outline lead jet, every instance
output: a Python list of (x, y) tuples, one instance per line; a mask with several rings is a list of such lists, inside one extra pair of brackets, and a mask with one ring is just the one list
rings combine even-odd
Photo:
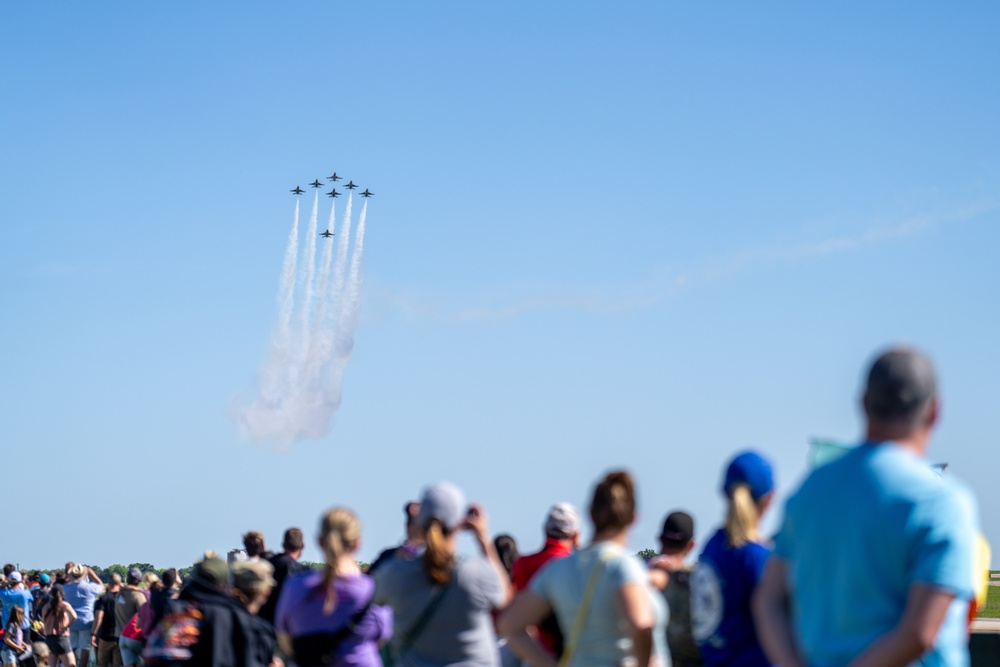
[(342, 177), (338, 176), (335, 171), (331, 176), (327, 177), (327, 180), (334, 182), (338, 180), (342, 180)]
[(320, 236), (322, 236), (326, 238), (330, 238), (335, 235), (330, 231), (328, 230), (323, 231), (325, 232), (320, 233)]
[(334, 187), (330, 192), (326, 193), (326, 195), (332, 198), (336, 198), (336, 197), (340, 196), (341, 193), (337, 192)]
[(359, 194), (363, 197), (367, 198), (373, 195), (366, 187), (366, 190)]
[(303, 194), (305, 191), (299, 187), (295, 186), (297, 187), (289, 191), (297, 196)]
[(352, 182), (354, 181), (349, 181), (349, 183), (345, 185), (346, 188), (352, 190), (358, 187), (359, 187)]
[(313, 182), (309, 184), (314, 188), (318, 188), (322, 187), (322, 183), (317, 179)]

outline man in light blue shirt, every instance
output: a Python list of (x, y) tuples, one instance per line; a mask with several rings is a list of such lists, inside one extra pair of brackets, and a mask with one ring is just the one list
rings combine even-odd
[(0, 603), (2, 603), (2, 626), (6, 627), (11, 610), (15, 606), (20, 606), (24, 609), (24, 613), (22, 625), (23, 629), (28, 629), (30, 625), (30, 617), (32, 609), (32, 595), (24, 586), (21, 573), (15, 570), (8, 576), (7, 582), (8, 586), (0, 589)]
[(966, 667), (969, 663), (967, 617), (973, 598), (975, 537), (977, 520), (974, 502), (967, 490), (933, 472), (923, 458), (940, 410), (934, 373), (928, 358), (912, 349), (893, 349), (879, 356), (870, 369), (862, 403), (867, 421), (866, 442), (838, 460), (814, 470), (787, 503), (784, 521), (755, 598), (754, 611), (759, 635), (771, 661), (784, 667), (850, 667), (922, 665), (928, 667)]

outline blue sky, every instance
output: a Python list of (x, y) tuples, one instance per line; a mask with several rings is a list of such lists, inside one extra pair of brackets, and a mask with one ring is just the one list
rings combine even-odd
[[(782, 494), (802, 478), (810, 436), (853, 440), (861, 428), (855, 404), (864, 364), (877, 349), (896, 341), (913, 342), (932, 353), (941, 375), (945, 414), (931, 451), (978, 495), (987, 536), (1000, 549), (999, 489), (992, 470), (1000, 370), (997, 249), (1000, 240), (999, 9), (990, 3), (867, 5), (611, 3), (243, 3), (6, 3), (0, 13), (0, 69), (5, 102), (0, 108), (1, 439), (10, 464), (2, 487), (16, 511), (30, 510), (3, 557), (30, 566), (55, 566), (68, 560), (186, 565), (205, 548), (226, 550), (248, 529), (261, 529), (275, 547), (285, 526), (302, 525), (311, 536), (321, 511), (339, 503), (357, 509), (365, 525), (364, 558), (401, 537), (400, 506), (432, 480), (451, 479), (488, 507), (494, 531), (512, 532), (526, 551), (537, 547), (542, 514), (556, 500), (585, 504), (593, 480), (610, 467), (636, 472), (643, 510), (632, 545), (649, 547), (665, 512), (690, 508), (703, 537), (722, 516), (717, 484), (726, 457), (751, 444), (774, 458)], [(277, 281), (294, 203), (288, 189), (335, 170), (376, 192), (369, 209), (362, 322), (331, 434), (282, 454), (242, 442), (226, 413), (235, 396), (251, 387), (274, 325)]]

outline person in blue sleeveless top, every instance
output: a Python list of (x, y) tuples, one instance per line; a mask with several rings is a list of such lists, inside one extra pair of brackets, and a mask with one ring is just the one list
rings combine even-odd
[(751, 610), (751, 600), (770, 552), (769, 547), (763, 544), (758, 532), (759, 521), (772, 500), (774, 487), (772, 467), (764, 457), (752, 450), (737, 455), (726, 468), (722, 489), (728, 501), (726, 523), (710, 539), (701, 554), (690, 581), (691, 597), (692, 632), (706, 667), (769, 667), (770, 663), (758, 641)]

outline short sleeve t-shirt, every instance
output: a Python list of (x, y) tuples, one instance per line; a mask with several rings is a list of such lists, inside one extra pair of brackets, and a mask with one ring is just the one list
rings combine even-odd
[(104, 591), (104, 585), (89, 581), (83, 581), (64, 585), (64, 598), (76, 612), (77, 619), (70, 628), (74, 631), (89, 630), (93, 622), (93, 608), (94, 602)]
[(761, 544), (749, 543), (737, 548), (730, 547), (724, 530), (719, 529), (711, 538), (702, 552), (690, 579), (692, 632), (705, 665), (710, 667), (718, 665), (735, 665), (743, 667), (766, 667), (770, 665), (757, 637), (751, 610), (751, 599), (771, 550)]
[(658, 623), (653, 635), (659, 639), (653, 648), (662, 664), (670, 664), (665, 652), (663, 637), (667, 618), (666, 606), (660, 595), (654, 595), (649, 586), (649, 575), (643, 563), (636, 557), (623, 552), (619, 545), (602, 541), (564, 558), (550, 561), (536, 574), (529, 585), (530, 590), (549, 601), (567, 640), (575, 623), (577, 613), (594, 569), (604, 563), (602, 572), (598, 577), (588, 613), (570, 662), (573, 667), (595, 667), (621, 663), (631, 656), (632, 644), (626, 621), (610, 611), (616, 608), (620, 588), (628, 584), (639, 584), (650, 590), (649, 598)]
[(430, 582), (423, 570), (421, 560), (391, 559), (384, 563), (375, 574), (375, 603), (392, 607), (394, 614), (394, 635), (392, 641), (397, 663), (409, 667), (429, 667), (443, 665), (459, 667), (499, 667), (499, 658), (491, 611), (505, 602), (505, 590), (496, 568), (484, 557), (475, 557), (461, 560), (428, 623), (404, 655), (400, 650), (403, 639), (409, 634), (439, 589)]
[(0, 589), (0, 602), (2, 602), (2, 624), (5, 628), (8, 622), (11, 610), (15, 606), (21, 606), (24, 610), (24, 620), (21, 628), (28, 628), (30, 624), (30, 618), (32, 611), (32, 596), (30, 592), (23, 588), (11, 589)]
[(940, 476), (910, 450), (892, 443), (868, 443), (813, 471), (788, 501), (783, 524), (776, 540), (775, 554), (785, 560), (794, 597), (793, 618), (799, 645), (810, 665), (824, 667), (843, 664), (895, 626), (903, 612), (910, 587), (920, 582), (956, 595), (941, 627), (934, 648), (918, 662), (925, 667), (961, 667), (969, 664), (965, 618), (973, 592), (974, 544), (978, 521), (973, 496), (955, 481)]
[(140, 607), (148, 601), (143, 591), (127, 587), (123, 587), (117, 594), (115, 598), (115, 608), (116, 634), (121, 635), (123, 631), (137, 613)]

